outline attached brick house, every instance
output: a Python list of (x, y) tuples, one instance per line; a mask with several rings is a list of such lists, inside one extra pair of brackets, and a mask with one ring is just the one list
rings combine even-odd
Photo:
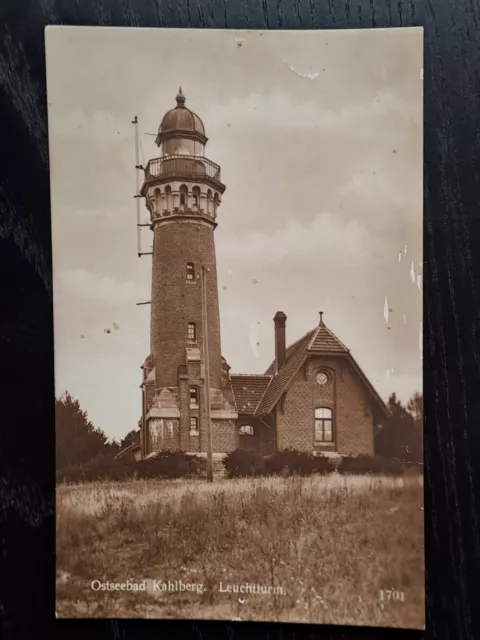
[[(221, 334), (214, 239), (218, 210), (225, 187), (220, 178), (220, 167), (205, 156), (206, 137), (202, 120), (185, 106), (185, 97), (180, 90), (176, 98), (177, 106), (166, 113), (162, 120), (156, 141), (162, 155), (147, 163), (141, 194), (149, 211), (153, 235), (151, 321), (151, 352), (142, 365), (142, 414), (137, 455), (144, 457), (163, 450), (205, 454), (207, 450), (207, 422), (209, 409), (213, 452), (222, 455), (239, 447), (256, 451), (263, 455), (287, 448), (330, 455), (372, 454), (374, 450), (374, 426), (388, 415), (388, 410), (347, 349), (325, 325), (321, 314), (318, 326), (286, 348), (286, 315), (280, 311), (274, 317), (275, 360), (264, 374), (231, 374), (229, 365), (221, 355)], [(207, 368), (211, 387), (206, 395)]]
[(248, 425), (240, 437), (241, 445), (264, 454), (288, 448), (327, 455), (374, 455), (374, 427), (389, 415), (389, 411), (343, 343), (326, 327), (321, 313), (319, 325), (286, 349), (285, 343), (285, 330), (286, 316), (278, 311), (275, 317), (275, 334), (276, 358), (264, 375), (232, 375), (231, 379), (239, 410), (239, 424)]

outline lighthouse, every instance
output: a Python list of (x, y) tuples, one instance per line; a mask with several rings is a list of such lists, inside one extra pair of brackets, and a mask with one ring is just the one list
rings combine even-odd
[[(176, 105), (166, 112), (161, 121), (155, 141), (160, 153), (146, 165), (140, 194), (148, 211), (153, 235), (150, 337), (150, 353), (143, 365), (141, 438), (142, 455), (165, 450), (201, 453), (207, 450), (207, 415), (210, 419), (213, 450), (223, 452), (235, 447), (237, 414), (227, 364), (221, 353), (221, 337), (214, 235), (220, 206), (225, 187), (221, 180), (221, 167), (206, 156), (207, 139), (202, 119), (186, 106), (186, 98), (180, 87), (176, 100)], [(207, 369), (209, 373), (209, 389), (205, 390)], [(207, 337), (208, 354), (203, 346)], [(210, 406), (206, 407), (206, 398), (210, 399)]]

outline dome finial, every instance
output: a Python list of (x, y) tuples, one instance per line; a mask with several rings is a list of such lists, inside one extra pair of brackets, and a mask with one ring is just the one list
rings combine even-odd
[(182, 91), (182, 89), (180, 85), (179, 87), (179, 91), (176, 97), (176, 101), (178, 106), (184, 106), (185, 102), (185, 97)]
[(324, 327), (325, 325), (323, 319), (323, 311), (320, 311), (319, 313), (320, 317), (319, 324), (320, 327)]

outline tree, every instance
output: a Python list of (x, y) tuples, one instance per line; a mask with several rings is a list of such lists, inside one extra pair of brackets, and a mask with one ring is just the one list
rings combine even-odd
[(76, 466), (84, 464), (95, 457), (109, 452), (110, 445), (104, 432), (94, 426), (88, 418), (87, 413), (81, 409), (79, 401), (74, 398), (66, 391), (61, 397), (55, 400), (56, 434), (56, 470), (69, 466)]
[(423, 398), (419, 393), (415, 393), (405, 407), (397, 398), (393, 392), (388, 401), (391, 416), (381, 428), (376, 431), (375, 445), (377, 453), (390, 459), (399, 460), (403, 462), (423, 462)]
[(120, 442), (119, 449), (122, 450), (127, 447), (139, 441), (139, 433), (138, 429), (134, 429), (127, 433), (127, 434)]

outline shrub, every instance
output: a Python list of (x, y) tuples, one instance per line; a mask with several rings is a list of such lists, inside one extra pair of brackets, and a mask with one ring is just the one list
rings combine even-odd
[(263, 459), (259, 454), (241, 449), (236, 449), (225, 456), (223, 463), (226, 471), (229, 478), (261, 475), (263, 468)]
[(65, 468), (57, 471), (56, 476), (57, 482), (84, 482), (106, 480), (114, 481), (137, 478), (141, 479), (154, 478), (177, 478), (195, 475), (199, 475), (203, 472), (204, 462), (201, 458), (178, 452), (161, 452), (155, 457), (149, 458), (136, 461), (133, 456), (124, 456), (118, 459), (112, 455), (98, 457), (82, 466)]
[(143, 478), (152, 478), (156, 477), (171, 478), (176, 478), (202, 474), (205, 468), (205, 460), (200, 457), (188, 455), (182, 452), (160, 452), (153, 457), (141, 460), (137, 463), (138, 477)]
[(404, 468), (400, 461), (387, 459), (380, 456), (376, 456), (358, 455), (359, 456), (343, 457), (338, 468), (338, 472), (345, 474), (368, 474), (391, 475), (402, 475), (404, 472)]
[(333, 470), (327, 457), (317, 456), (292, 449), (286, 449), (277, 452), (268, 457), (265, 462), (265, 469), (266, 473), (286, 476), (293, 475), (308, 476), (316, 473), (325, 474)]

